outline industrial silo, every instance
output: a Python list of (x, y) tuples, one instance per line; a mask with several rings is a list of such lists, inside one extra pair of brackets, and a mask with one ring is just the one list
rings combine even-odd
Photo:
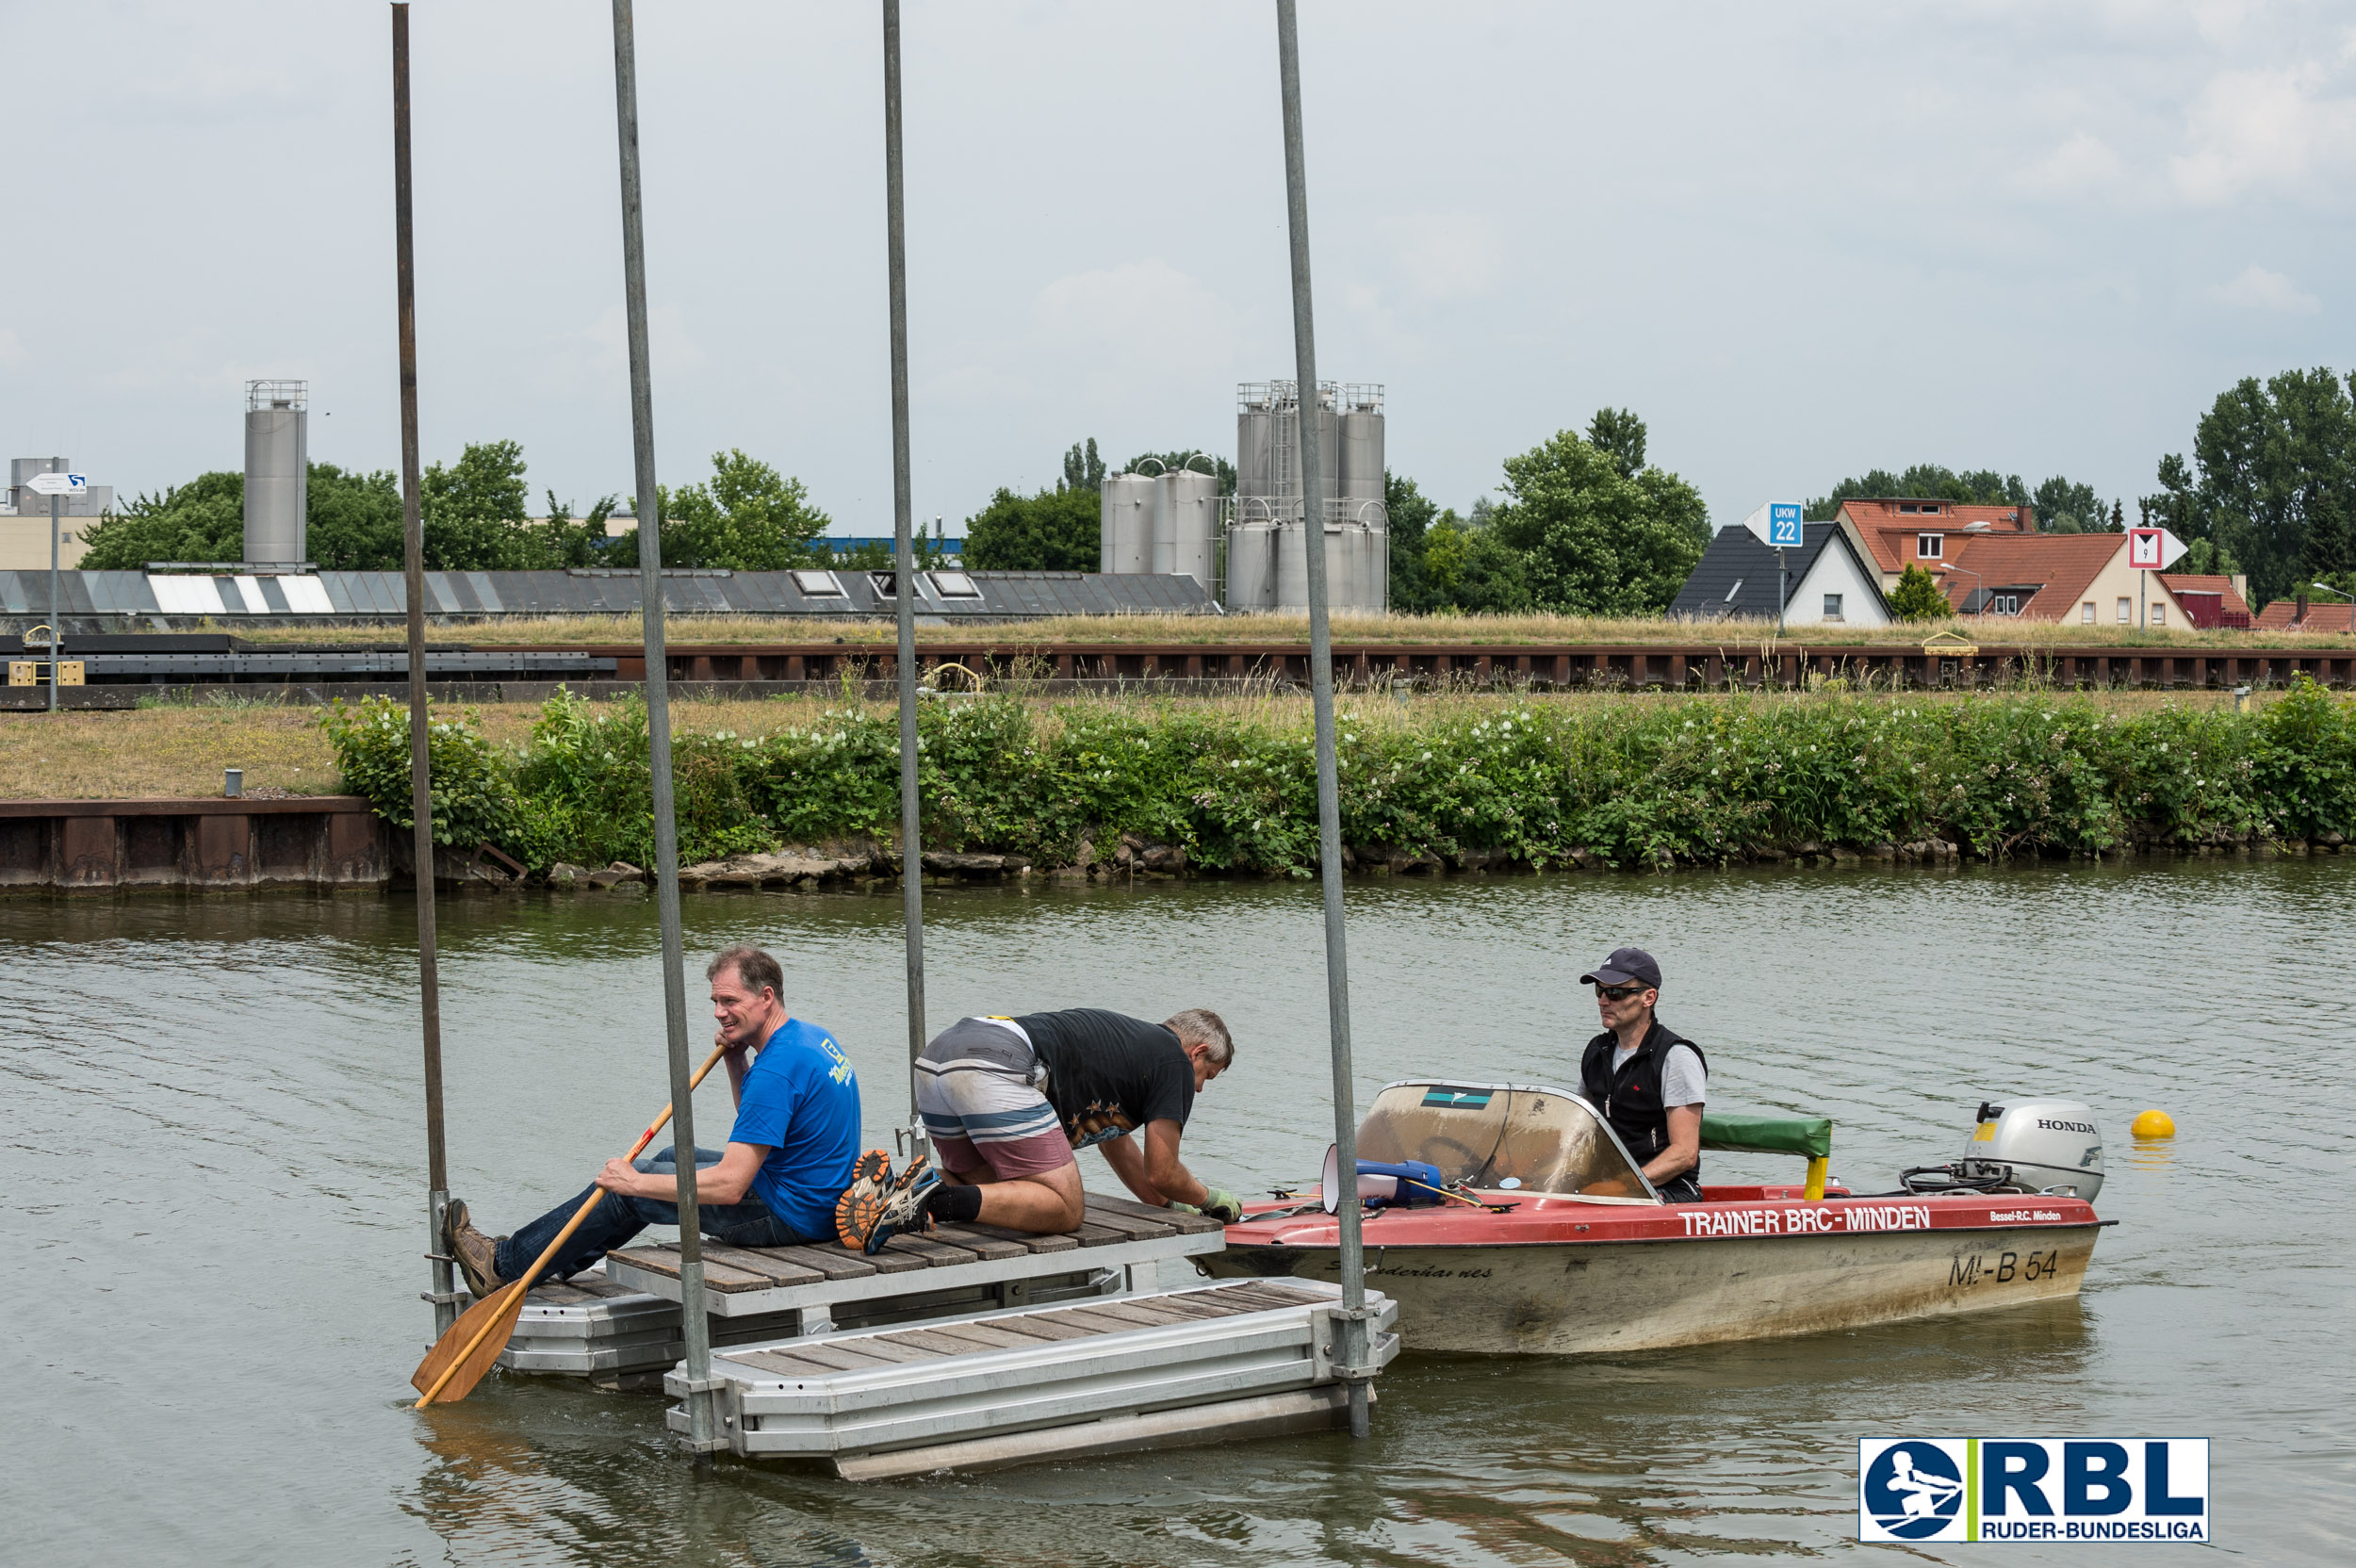
[(1153, 556), (1155, 572), (1190, 574), (1207, 590), (1213, 586), (1215, 547), (1218, 531), (1219, 485), (1216, 477), (1189, 467), (1166, 472), (1156, 479)]
[(1230, 612), (1265, 611), (1275, 607), (1275, 556), (1278, 529), (1271, 521), (1239, 521), (1227, 534), (1225, 609)]
[[(1309, 603), (1305, 556), (1301, 542), (1305, 531), (1301, 524), (1289, 521), (1277, 531), (1275, 609), (1303, 611)], [(1328, 525), (1320, 531), (1325, 550), (1328, 613), (1337, 612), (1357, 604), (1356, 571), (1349, 537), (1350, 531), (1339, 525)]]
[(1102, 483), (1100, 521), (1100, 569), (1106, 573), (1135, 574), (1152, 572), (1155, 481), (1148, 476), (1127, 473), (1108, 475)]
[(1346, 389), (1345, 405), (1340, 417), (1340, 483), (1336, 493), (1355, 502), (1385, 499), (1384, 422), (1379, 387), (1351, 386)]
[(305, 560), (307, 492), (307, 384), (300, 381), (250, 381), (245, 432), (244, 561), (251, 563), (294, 563)]
[(1239, 497), (1268, 497), (1277, 494), (1274, 462), (1275, 426), (1275, 395), (1268, 384), (1246, 384), (1238, 387), (1238, 430), (1235, 494)]

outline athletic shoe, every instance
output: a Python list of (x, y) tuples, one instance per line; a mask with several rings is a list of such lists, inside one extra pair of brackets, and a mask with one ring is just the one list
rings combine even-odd
[(454, 1257), (470, 1290), (479, 1300), (497, 1293), (504, 1284), (496, 1267), (497, 1241), (472, 1227), (465, 1201), (452, 1199), (446, 1205), (444, 1238), (447, 1251)]
[(870, 1255), (879, 1252), (892, 1236), (903, 1232), (921, 1232), (932, 1226), (924, 1208), (925, 1200), (941, 1184), (941, 1174), (921, 1154), (892, 1185), (870, 1215), (854, 1221), (861, 1251)]
[(856, 1216), (872, 1215), (892, 1182), (892, 1162), (889, 1151), (875, 1148), (860, 1154), (855, 1161), (849, 1184), (839, 1198), (835, 1209), (835, 1225), (840, 1242), (848, 1249), (859, 1245), (854, 1227)]

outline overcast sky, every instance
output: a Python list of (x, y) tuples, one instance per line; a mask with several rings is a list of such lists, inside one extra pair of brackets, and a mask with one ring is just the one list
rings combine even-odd
[[(1390, 466), (1458, 508), (1501, 482), (1500, 461), (1612, 403), (1649, 421), (1652, 459), (1699, 485), (1719, 523), (1868, 468), (1923, 461), (2085, 480), (2133, 503), (2217, 392), (2243, 375), (2355, 361), (2356, 13), (2344, 4), (1394, 5), (1303, 0), (1301, 32), (1320, 371), (1387, 386)], [(0, 4), (10, 237), (0, 249), (0, 427), (14, 456), (57, 451), (128, 493), (240, 465), (242, 382), (257, 375), (310, 380), (314, 459), (371, 469), (398, 463), (387, 7), (337, 0)], [(915, 508), (957, 522), (1002, 484), (1051, 482), (1065, 446), (1093, 434), (1112, 458), (1184, 444), (1233, 454), (1235, 384), (1293, 374), (1272, 6), (1266, 1), (1152, 5), (909, 0), (905, 20)], [(873, 5), (642, 1), (638, 35), (659, 466), (666, 484), (704, 477), (712, 451), (738, 446), (803, 479), (842, 532), (888, 531), (891, 501), (878, 10)], [(606, 6), (421, 0), (413, 8), (421, 413), (428, 460), (499, 436), (522, 442), (534, 488), (581, 504), (630, 486), (610, 24)]]

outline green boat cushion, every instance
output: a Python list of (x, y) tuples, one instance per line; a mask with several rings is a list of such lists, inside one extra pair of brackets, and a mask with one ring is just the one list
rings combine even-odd
[(1829, 1158), (1832, 1124), (1829, 1118), (1803, 1118), (1743, 1114), (1704, 1113), (1700, 1146), (1706, 1150), (1749, 1152), (1790, 1153), (1816, 1159)]

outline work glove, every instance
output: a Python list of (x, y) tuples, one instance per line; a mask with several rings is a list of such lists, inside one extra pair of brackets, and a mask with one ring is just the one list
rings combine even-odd
[(1205, 1200), (1200, 1207), (1201, 1212), (1219, 1219), (1224, 1224), (1235, 1224), (1242, 1217), (1242, 1203), (1235, 1195), (1222, 1189), (1207, 1188)]

